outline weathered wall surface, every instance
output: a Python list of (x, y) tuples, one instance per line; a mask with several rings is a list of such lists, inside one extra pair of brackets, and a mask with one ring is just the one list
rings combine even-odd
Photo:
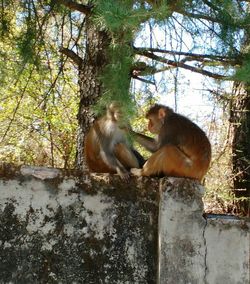
[(0, 168), (0, 283), (76, 283), (97, 284), (101, 283), (162, 284), (200, 283), (217, 284), (249, 283), (249, 221), (218, 216), (210, 218), (203, 218), (202, 187), (197, 182), (186, 179), (176, 178), (153, 179), (149, 178), (136, 179), (132, 177), (128, 184), (122, 182), (118, 176), (100, 175), (83, 175), (76, 172), (67, 172), (54, 169), (23, 167), (19, 170), (3, 164)]
[(203, 202), (202, 204), (203, 187), (196, 182), (185, 179), (176, 179), (171, 178), (162, 180), (161, 189), (159, 217), (159, 284), (172, 284), (176, 283), (181, 284), (193, 283), (198, 284), (250, 284), (249, 272), (250, 252), (250, 222), (233, 217), (221, 216), (217, 215), (203, 218)]
[(78, 178), (70, 173), (63, 173), (57, 170), (22, 167), (20, 172), (12, 168), (6, 168), (2, 167), (0, 185), (0, 283), (87, 283), (155, 283), (156, 276), (157, 246), (158, 191), (158, 181), (149, 180), (141, 184), (133, 181), (129, 184), (120, 181), (119, 177), (112, 177), (112, 183), (108, 176), (102, 175), (85, 176)]
[(171, 178), (167, 180), (164, 180), (161, 186), (161, 193), (159, 218), (160, 256), (159, 276), (161, 284), (174, 283), (182, 284), (193, 283), (205, 283), (205, 256), (204, 233), (206, 222), (202, 215), (203, 213), (202, 193), (203, 189), (200, 185), (193, 181), (182, 179), (175, 179)]
[(206, 278), (208, 283), (224, 283), (229, 284), (250, 283), (249, 271), (250, 251), (250, 222), (247, 223), (242, 220), (232, 219), (218, 216), (217, 218), (209, 218), (207, 221), (207, 225), (204, 236), (206, 240), (206, 253), (207, 273)]

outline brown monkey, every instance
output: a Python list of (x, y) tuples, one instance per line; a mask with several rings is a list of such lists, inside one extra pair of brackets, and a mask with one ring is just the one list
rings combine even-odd
[(131, 171), (134, 175), (141, 176), (168, 175), (166, 176), (187, 177), (197, 179), (201, 181), (208, 169), (211, 158), (211, 145), (205, 133), (195, 124), (187, 118), (181, 115), (176, 113), (170, 108), (163, 105), (155, 104), (148, 112), (146, 116), (149, 119), (148, 128), (150, 132), (159, 135), (156, 140), (141, 134), (133, 132), (136, 140), (148, 150), (154, 152), (144, 165), (142, 169), (131, 169)]
[(108, 106), (106, 115), (96, 120), (86, 136), (85, 143), (85, 159), (89, 169), (91, 172), (114, 173), (118, 173), (122, 179), (128, 180), (130, 174), (129, 170), (132, 168), (137, 168), (143, 165), (144, 161), (141, 155), (133, 149), (131, 147), (128, 143), (126, 137), (126, 127), (122, 125), (122, 114), (120, 106), (115, 101)]

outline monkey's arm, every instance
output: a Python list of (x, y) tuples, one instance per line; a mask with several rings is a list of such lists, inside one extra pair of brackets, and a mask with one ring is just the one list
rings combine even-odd
[(104, 162), (106, 164), (114, 171), (123, 179), (127, 181), (129, 177), (129, 173), (116, 157), (114, 152), (114, 148), (112, 151), (109, 147), (110, 146), (104, 143), (101, 143), (100, 148), (100, 154), (101, 158)]
[(158, 149), (158, 145), (155, 139), (152, 138), (139, 133), (137, 133), (131, 130), (132, 131), (130, 131), (132, 135), (138, 143), (145, 147), (146, 149), (152, 153), (157, 151)]

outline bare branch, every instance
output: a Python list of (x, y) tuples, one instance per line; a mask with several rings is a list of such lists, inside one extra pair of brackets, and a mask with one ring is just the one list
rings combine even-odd
[(179, 55), (188, 56), (181, 61), (190, 61), (194, 60), (199, 61), (203, 61), (207, 59), (209, 59), (219, 61), (225, 64), (225, 63), (230, 64), (233, 66), (240, 63), (240, 56), (239, 56), (236, 58), (232, 57), (228, 57), (216, 55), (206, 54), (202, 54), (189, 52), (177, 51), (170, 50), (157, 48), (139, 47), (134, 47), (135, 52), (139, 54), (141, 54), (144, 52), (148, 52), (155, 53), (153, 52), (160, 53), (164, 53), (174, 55)]
[(60, 51), (61, 52), (65, 55), (72, 59), (74, 63), (75, 63), (80, 67), (82, 65), (83, 61), (84, 60), (73, 51), (67, 48), (61, 48)]
[(155, 83), (149, 80), (144, 79), (139, 77), (135, 75), (132, 75), (132, 78), (143, 82), (149, 84), (155, 85)]
[(195, 13), (188, 12), (183, 10), (184, 11), (178, 12), (181, 14), (185, 16), (200, 20), (201, 19), (211, 22), (216, 23), (222, 23), (224, 22), (220, 20), (220, 19), (212, 17), (207, 15)]
[(161, 57), (154, 54), (153, 53), (144, 51), (145, 52), (139, 53), (139, 52), (137, 53), (148, 58), (155, 60), (159, 62), (165, 63), (174, 67), (178, 67), (195, 72), (212, 78), (217, 79), (230, 80), (230, 77), (221, 75), (219, 74), (213, 73), (209, 71), (203, 69), (188, 65), (182, 62), (178, 62)]
[(82, 4), (69, 0), (56, 0), (56, 2), (63, 5), (71, 10), (75, 10), (83, 13), (87, 15), (88, 14), (90, 13), (93, 7), (92, 5), (86, 5)]

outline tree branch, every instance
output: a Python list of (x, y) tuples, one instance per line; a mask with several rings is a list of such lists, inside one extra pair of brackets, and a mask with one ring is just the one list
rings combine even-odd
[[(215, 15), (214, 17), (207, 14), (205, 14), (201, 11), (197, 10), (193, 12), (189, 12), (182, 8), (179, 8), (174, 11), (184, 16), (188, 16), (187, 17), (199, 20), (201, 20), (201, 19), (209, 22), (221, 24), (225, 24), (225, 20), (217, 15), (217, 18)], [(217, 14), (220, 13), (222, 13), (222, 10), (208, 1), (204, 0), (204, 3), (211, 9), (217, 12)], [(227, 14), (238, 28), (243, 28), (244, 26), (241, 19), (239, 18), (237, 22), (235, 17), (234, 19), (228, 12)]]
[(177, 12), (185, 16), (200, 20), (201, 19), (211, 22), (216, 23), (223, 23), (223, 21), (219, 20), (221, 19), (216, 18), (206, 15), (205, 15), (201, 13), (200, 14), (196, 12), (197, 13), (193, 13), (182, 10), (182, 11)]
[(150, 85), (155, 85), (155, 83), (149, 80), (144, 79), (139, 77), (135, 75), (132, 75), (132, 78), (143, 82), (143, 83), (152, 84)]
[(83, 13), (87, 15), (88, 14), (90, 13), (93, 7), (93, 5), (86, 5), (82, 4), (69, 0), (54, 0), (58, 3), (63, 5), (71, 10), (78, 11)]
[(223, 63), (228, 63), (233, 65), (240, 64), (241, 62), (239, 58), (240, 58), (239, 55), (237, 59), (232, 57), (233, 58), (220, 56), (217, 55), (201, 54), (189, 52), (175, 51), (162, 49), (156, 48), (140, 48), (134, 47), (135, 52), (139, 54), (140, 54), (144, 52), (158, 53), (162, 53), (174, 55), (187, 56), (188, 58), (183, 60), (191, 60), (189, 59), (200, 61), (204, 60), (209, 59), (222, 62)]
[(80, 67), (83, 63), (83, 59), (79, 56), (73, 51), (67, 48), (62, 48), (61, 47), (60, 52), (72, 59), (74, 63), (75, 63)]
[(216, 79), (230, 80), (230, 77), (221, 75), (220, 74), (216, 74), (206, 70), (192, 66), (186, 64), (182, 62), (178, 62), (161, 57), (154, 54), (153, 53), (144, 51), (145, 52), (139, 53), (139, 52), (137, 53), (148, 58), (155, 60), (159, 62), (165, 63), (174, 67), (179, 67), (188, 70)]

